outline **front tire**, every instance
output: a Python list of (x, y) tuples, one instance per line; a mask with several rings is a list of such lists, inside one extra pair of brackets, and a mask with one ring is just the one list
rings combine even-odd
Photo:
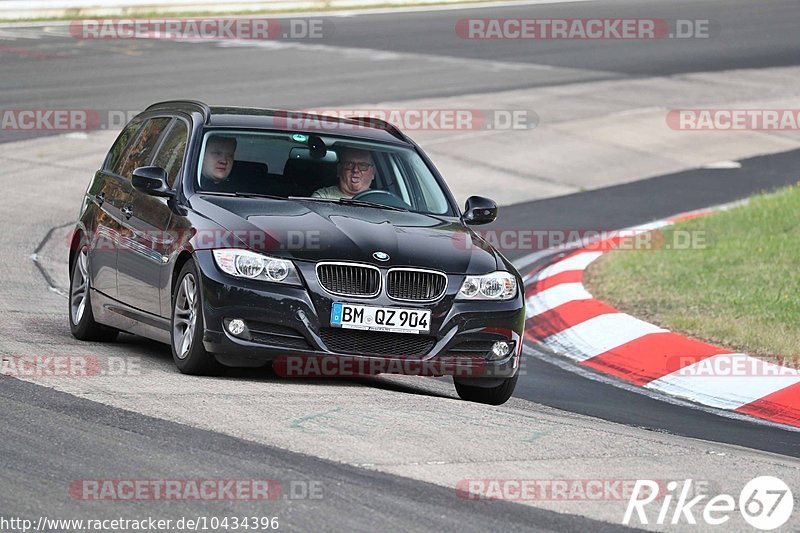
[(213, 355), (205, 350), (202, 340), (205, 329), (202, 310), (202, 293), (196, 267), (193, 261), (189, 260), (183, 267), (174, 288), (172, 297), (171, 344), (173, 359), (178, 369), (183, 373), (193, 375), (213, 375), (218, 373), (222, 368)]
[(91, 285), (89, 273), (88, 245), (83, 244), (76, 254), (70, 267), (69, 310), (70, 329), (71, 333), (76, 339), (88, 341), (111, 342), (117, 338), (119, 330), (101, 324), (95, 321), (91, 305)]
[(500, 405), (506, 402), (513, 394), (518, 378), (518, 374), (513, 375), (515, 376), (503, 380), (502, 383), (494, 387), (486, 388), (475, 386), (466, 385), (454, 380), (454, 384), (459, 397), (463, 400), (491, 405)]

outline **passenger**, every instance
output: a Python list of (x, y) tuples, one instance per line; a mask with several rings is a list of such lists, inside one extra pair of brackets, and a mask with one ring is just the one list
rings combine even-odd
[(339, 179), (338, 185), (321, 188), (312, 193), (312, 197), (327, 199), (351, 198), (356, 195), (369, 189), (375, 176), (375, 165), (370, 151), (358, 149), (345, 149), (340, 154), (340, 159), (337, 165), (337, 175)]
[(225, 191), (230, 189), (228, 179), (232, 170), (237, 142), (234, 137), (214, 136), (207, 141), (204, 154), (201, 175), (201, 186), (203, 190), (220, 191)]

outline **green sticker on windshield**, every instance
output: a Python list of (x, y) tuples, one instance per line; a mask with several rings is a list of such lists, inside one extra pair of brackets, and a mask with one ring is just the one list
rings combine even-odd
[(304, 143), (308, 140), (308, 136), (303, 134), (294, 134), (292, 137), (293, 140), (297, 142)]

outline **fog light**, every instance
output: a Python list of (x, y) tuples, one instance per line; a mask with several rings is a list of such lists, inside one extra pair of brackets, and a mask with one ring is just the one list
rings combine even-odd
[(491, 352), (492, 354), (491, 359), (502, 359), (510, 353), (510, 346), (508, 342), (504, 341), (496, 341), (492, 346)]
[(236, 336), (241, 335), (245, 331), (246, 327), (244, 321), (240, 319), (234, 319), (229, 321), (227, 328), (230, 333)]

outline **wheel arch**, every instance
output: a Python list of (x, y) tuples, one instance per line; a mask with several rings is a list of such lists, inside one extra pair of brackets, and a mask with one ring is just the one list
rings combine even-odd
[(188, 261), (193, 260), (193, 252), (184, 248), (179, 254), (174, 263), (169, 287), (170, 291), (170, 301), (171, 301), (175, 291), (175, 287), (178, 281), (178, 277), (184, 266)]
[(73, 229), (68, 237), (69, 243), (69, 257), (68, 268), (71, 272), (72, 265), (76, 254), (80, 248), (80, 247), (85, 235), (85, 229), (79, 224)]

